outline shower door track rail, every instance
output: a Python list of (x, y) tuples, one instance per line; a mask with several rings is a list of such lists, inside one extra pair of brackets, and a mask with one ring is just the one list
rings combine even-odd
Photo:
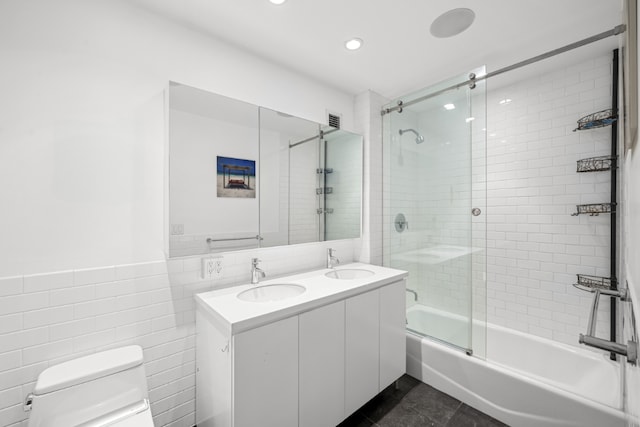
[(542, 54), (497, 70), (480, 76), (470, 75), (468, 80), (406, 102), (398, 101), (398, 105), (389, 108), (381, 109), (381, 115), (383, 116), (395, 111), (402, 112), (403, 108), (440, 95), (452, 90), (467, 86), (474, 88), (476, 82), (485, 80), (490, 78), (540, 61), (594, 42), (613, 36), (621, 34), (626, 31), (626, 25), (622, 24), (612, 29)]
[(410, 333), (422, 339), (426, 338), (427, 339), (438, 343), (448, 348), (458, 351), (462, 351), (468, 356), (473, 356), (473, 349), (458, 345), (452, 343), (440, 338), (434, 337), (434, 336), (422, 333), (407, 327), (406, 329), (408, 333)]

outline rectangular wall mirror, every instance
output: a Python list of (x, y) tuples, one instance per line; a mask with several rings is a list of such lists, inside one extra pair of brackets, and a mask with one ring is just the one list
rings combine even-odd
[(169, 88), (168, 124), (169, 146), (169, 257), (177, 257), (245, 249), (360, 237), (361, 228), (362, 170), (362, 136), (177, 83), (171, 82)]

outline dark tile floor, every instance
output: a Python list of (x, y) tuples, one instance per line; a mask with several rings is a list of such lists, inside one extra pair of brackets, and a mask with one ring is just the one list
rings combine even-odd
[(425, 426), (448, 427), (505, 427), (505, 424), (469, 406), (446, 394), (405, 374), (398, 382), (398, 388), (393, 385), (384, 390), (337, 427), (421, 427)]

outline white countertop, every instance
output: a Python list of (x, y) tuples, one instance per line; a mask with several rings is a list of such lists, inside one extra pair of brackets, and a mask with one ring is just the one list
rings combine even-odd
[[(219, 290), (212, 291), (195, 295), (196, 309), (204, 313), (222, 331), (231, 335), (326, 305), (400, 280), (409, 274), (404, 271), (362, 263), (353, 263), (339, 266), (336, 270), (349, 269), (361, 269), (373, 271), (373, 275), (363, 278), (349, 280), (328, 278), (324, 275), (332, 269), (324, 269), (266, 280), (262, 280), (258, 285), (247, 284)], [(285, 283), (302, 285), (306, 288), (305, 292), (297, 296), (277, 301), (260, 302), (244, 301), (237, 298), (238, 294), (244, 290), (259, 286)]]

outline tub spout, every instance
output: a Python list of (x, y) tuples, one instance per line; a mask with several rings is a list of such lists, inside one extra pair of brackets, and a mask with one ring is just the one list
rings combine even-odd
[(415, 290), (407, 289), (406, 288), (406, 292), (413, 294), (414, 297), (414, 301), (418, 302), (418, 295), (416, 291)]

